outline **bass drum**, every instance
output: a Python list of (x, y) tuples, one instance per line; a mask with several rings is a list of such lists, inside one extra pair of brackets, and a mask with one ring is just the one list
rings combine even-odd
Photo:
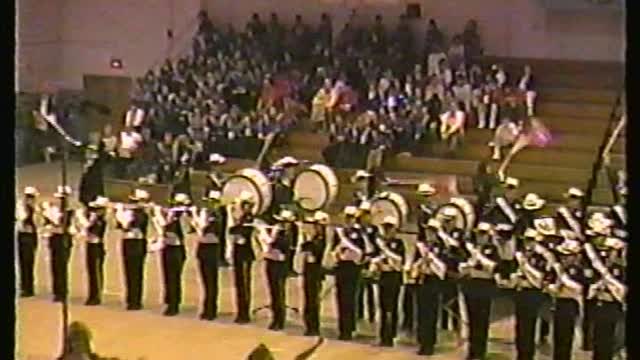
[(448, 203), (444, 204), (437, 209), (435, 215), (436, 219), (442, 221), (442, 214), (445, 208), (453, 208), (457, 213), (455, 217), (456, 227), (465, 231), (468, 232), (472, 231), (475, 225), (476, 217), (475, 210), (473, 206), (467, 199), (456, 197), (450, 199)]
[(405, 199), (397, 193), (393, 192), (382, 192), (374, 197), (374, 198), (371, 202), (372, 223), (379, 226), (387, 216), (392, 216), (398, 219), (399, 228), (402, 228), (407, 221), (409, 213), (409, 207)]
[(299, 206), (303, 209), (309, 211), (316, 211), (328, 207), (337, 198), (339, 187), (339, 181), (333, 170), (328, 166), (321, 164), (315, 164), (301, 171), (295, 178), (293, 185), (294, 200), (298, 202)]
[(222, 200), (226, 203), (230, 203), (237, 199), (243, 191), (251, 193), (255, 202), (253, 210), (254, 214), (261, 214), (267, 210), (271, 204), (273, 198), (271, 183), (265, 174), (256, 169), (250, 168), (245, 168), (228, 177), (222, 188)]

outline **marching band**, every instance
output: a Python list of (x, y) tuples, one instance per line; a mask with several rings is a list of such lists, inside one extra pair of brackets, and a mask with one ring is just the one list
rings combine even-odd
[[(472, 222), (454, 199), (438, 206), (433, 198), (438, 193), (431, 184), (419, 184), (416, 192), (419, 196), (416, 242), (406, 242), (399, 237), (403, 219), (386, 215), (376, 221), (375, 198), (360, 194), (357, 204), (344, 207), (342, 225), (329, 225), (329, 215), (320, 210), (303, 213), (281, 207), (270, 225), (259, 219), (257, 195), (244, 190), (231, 202), (223, 201), (222, 186), (207, 190), (201, 206), (193, 206), (189, 195), (176, 192), (167, 207), (153, 203), (148, 192), (136, 188), (127, 203), (115, 203), (100, 195), (79, 209), (63, 213), (58, 203), (38, 202), (38, 189), (26, 186), (16, 212), (21, 297), (34, 296), (34, 262), (39, 236), (49, 241), (54, 301), (60, 301), (67, 292), (67, 269), (72, 247), (72, 236), (86, 242), (87, 305), (101, 305), (104, 279), (105, 237), (109, 216), (113, 216), (120, 231), (127, 310), (142, 309), (145, 260), (149, 252), (160, 252), (163, 276), (165, 315), (172, 316), (179, 313), (187, 234), (192, 234), (197, 243), (196, 254), (202, 287), (201, 320), (214, 320), (218, 317), (219, 271), (223, 259), (232, 263), (236, 300), (236, 324), (250, 323), (252, 266), (256, 259), (255, 244), (264, 260), (273, 320), (268, 329), (284, 330), (286, 320), (286, 282), (291, 271), (302, 274), (304, 335), (319, 336), (323, 285), (327, 273), (335, 277), (339, 340), (352, 340), (360, 318), (364, 318), (366, 305), (368, 321), (378, 323), (380, 346), (394, 346), (402, 313), (402, 328), (411, 334), (415, 323), (419, 355), (434, 355), (440, 329), (468, 332), (467, 360), (486, 358), (492, 302), (500, 293), (511, 297), (515, 305), (515, 337), (517, 360), (535, 359), (538, 325), (541, 339), (552, 333), (553, 359), (571, 359), (576, 325), (580, 324), (583, 350), (593, 351), (593, 359), (611, 359), (621, 347), (615, 333), (626, 309), (625, 261), (627, 241), (626, 188), (619, 187), (620, 201), (607, 210), (583, 214), (584, 193), (575, 187), (566, 190), (566, 202), (554, 212), (545, 211), (546, 201), (532, 192), (520, 198), (518, 178), (506, 178), (503, 184), (504, 193), (494, 198)], [(54, 196), (61, 200), (72, 195), (70, 188), (59, 187)], [(549, 306), (550, 316), (544, 317), (544, 307)]]

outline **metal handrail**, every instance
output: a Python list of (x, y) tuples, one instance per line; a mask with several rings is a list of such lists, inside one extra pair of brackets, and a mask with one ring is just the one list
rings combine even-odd
[[(597, 155), (592, 167), (591, 177), (590, 177), (585, 194), (585, 200), (583, 204), (583, 213), (585, 213), (587, 208), (592, 204), (593, 193), (598, 181), (598, 175), (603, 166), (603, 155), (604, 155), (609, 141), (614, 132), (618, 110), (621, 104), (624, 91), (622, 88), (618, 93), (615, 101), (612, 107), (609, 118), (607, 127), (603, 136), (603, 138), (598, 150)], [(587, 222), (587, 216), (583, 217), (583, 221)]]

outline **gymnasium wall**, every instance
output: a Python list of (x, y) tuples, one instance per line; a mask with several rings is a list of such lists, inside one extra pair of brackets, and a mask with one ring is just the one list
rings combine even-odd
[[(169, 54), (174, 54), (180, 50), (177, 45), (171, 48), (166, 29), (172, 28), (174, 32), (174, 43), (186, 47), (196, 25), (195, 17), (201, 6), (201, 0), (18, 0), (19, 29), (18, 42), (27, 44), (41, 38), (49, 40), (48, 47), (43, 46), (18, 48), (18, 54), (21, 62), (26, 64), (20, 67), (22, 76), (18, 77), (19, 87), (27, 91), (45, 80), (53, 81), (63, 88), (72, 89), (83, 89), (83, 74), (123, 76), (138, 76)], [(111, 57), (122, 59), (125, 67), (121, 70), (111, 69), (110, 64)]]
[(216, 0), (205, 0), (210, 15), (218, 22), (243, 26), (252, 13), (257, 12), (266, 21), (274, 8), (282, 21), (292, 22), (296, 14), (301, 14), (307, 23), (317, 23), (323, 10), (334, 18), (334, 31), (339, 31), (346, 21), (351, 10), (355, 8), (360, 15), (369, 21), (378, 13), (383, 15), (386, 23), (394, 27), (398, 17), (404, 11), (407, 3), (420, 3), (422, 10), (422, 19), (414, 21), (412, 25), (418, 35), (424, 34), (427, 19), (435, 18), (443, 30), (449, 34), (460, 32), (468, 19), (474, 18), (479, 22), (487, 53), (499, 56), (608, 61), (622, 61), (625, 41), (624, 18), (622, 11), (609, 10), (605, 11), (581, 10), (574, 12), (550, 9), (541, 0), (327, 0), (309, 1), (287, 0), (238, 0), (231, 2)]
[[(82, 89), (83, 74), (126, 76), (139, 76), (168, 54), (174, 54), (189, 46), (189, 38), (195, 26), (194, 18), (200, 8), (206, 8), (215, 22), (242, 27), (253, 12), (258, 12), (265, 20), (274, 9), (283, 22), (292, 22), (295, 14), (301, 14), (307, 23), (317, 23), (321, 12), (329, 12), (334, 20), (334, 30), (340, 31), (352, 8), (356, 8), (363, 20), (368, 21), (380, 12), (390, 26), (395, 26), (398, 17), (405, 9), (407, 2), (419, 2), (422, 6), (423, 19), (413, 22), (414, 31), (421, 37), (424, 33), (427, 19), (434, 17), (447, 34), (459, 32), (469, 18), (474, 18), (479, 22), (487, 53), (500, 56), (609, 61), (624, 61), (624, 15), (618, 11), (572, 13), (546, 10), (540, 0), (263, 0), (51, 0), (18, 0), (18, 9), (18, 88), (23, 91), (33, 90), (44, 81), (53, 81), (63, 88)], [(109, 62), (112, 57), (121, 58), (124, 63), (124, 70), (111, 70)], [(166, 30), (173, 27), (175, 46), (171, 50)]]

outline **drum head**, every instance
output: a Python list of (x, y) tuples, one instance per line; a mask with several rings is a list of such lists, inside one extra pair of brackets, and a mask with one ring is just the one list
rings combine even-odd
[(264, 200), (259, 188), (252, 179), (243, 175), (232, 175), (227, 180), (223, 186), (222, 191), (222, 200), (226, 203), (230, 203), (237, 199), (243, 191), (251, 193), (255, 202), (253, 209), (254, 214), (260, 212)]
[(395, 202), (388, 198), (383, 199), (376, 199), (372, 201), (371, 206), (371, 220), (373, 224), (378, 225), (382, 224), (384, 218), (388, 216), (392, 216), (396, 218), (401, 226), (403, 221), (403, 216), (402, 212), (400, 208)]
[(329, 185), (326, 179), (317, 171), (311, 169), (307, 169), (298, 174), (293, 185), (294, 198), (299, 204), (302, 209), (309, 211), (314, 211), (322, 209), (328, 202), (330, 196), (329, 193)]

